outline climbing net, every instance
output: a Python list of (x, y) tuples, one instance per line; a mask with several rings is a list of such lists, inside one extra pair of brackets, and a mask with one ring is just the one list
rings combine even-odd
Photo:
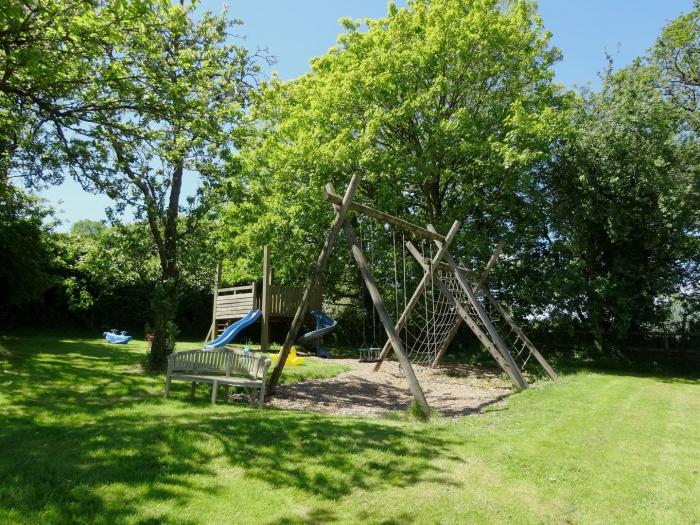
[(460, 302), (467, 301), (464, 292), (452, 273), (437, 270), (429, 281), (424, 292), (410, 314), (401, 333), (402, 341), (412, 363), (425, 366), (432, 366), (439, 355), (449, 343), (459, 325), (459, 315), (451, 300), (443, 293), (436, 280), (440, 280), (455, 298)]

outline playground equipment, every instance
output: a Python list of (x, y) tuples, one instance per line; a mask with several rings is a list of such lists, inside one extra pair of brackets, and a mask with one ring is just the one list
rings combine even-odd
[(222, 333), (221, 335), (204, 346), (204, 350), (212, 350), (220, 348), (229, 344), (245, 329), (259, 320), (262, 315), (261, 310), (249, 310), (247, 314), (241, 319), (227, 327)]
[(331, 318), (320, 310), (315, 309), (311, 311), (312, 316), (316, 319), (316, 329), (303, 335), (298, 339), (297, 344), (307, 347), (314, 343), (317, 356), (330, 357), (330, 354), (327, 350), (320, 347), (320, 340), (326, 335), (330, 334), (337, 326), (337, 321)]
[[(488, 301), (492, 308), (515, 335), (515, 345), (522, 343), (522, 350), (514, 353), (520, 358), (526, 352), (525, 365), (532, 355), (553, 379), (556, 373), (502, 307), (492, 307), (495, 300), (485, 289), (485, 279), (497, 256), (493, 256), (482, 276), (457, 264), (449, 253), (449, 248), (460, 228), (460, 223), (456, 220), (446, 235), (441, 235), (430, 225), (424, 228), (359, 203), (353, 201), (361, 178), (354, 174), (343, 197), (336, 195), (332, 185), (327, 183), (323, 198), (334, 206), (335, 217), (284, 343), (270, 381), (271, 390), (275, 388), (290, 350), (298, 336), (312, 296), (318, 287), (341, 231), (345, 236), (373, 303), (374, 308), (387, 336), (387, 341), (378, 359), (375, 371), (393, 348), (415, 400), (426, 414), (430, 410), (411, 363), (437, 363), (462, 322), (466, 324), (517, 386), (525, 389), (529, 386), (512, 354), (513, 345), (507, 346), (494, 323), (496, 319), (484, 309), (484, 301)], [(428, 259), (410, 240), (404, 244), (423, 270), (423, 275), (396, 322), (391, 318), (352, 225), (346, 218), (349, 211), (395, 227), (435, 247), (435, 253), (431, 250)], [(476, 277), (477, 285), (471, 283)]]
[[(303, 365), (305, 361), (305, 358), (297, 355), (298, 347), (295, 345), (291, 347), (291, 348), (285, 360), (284, 365), (287, 366), (296, 366)], [(276, 355), (271, 356), (271, 360), (275, 363), (277, 363), (281, 356), (281, 352)]]
[[(214, 290), (212, 321), (205, 340), (213, 340), (219, 336), (234, 323), (246, 316), (249, 311), (261, 310), (261, 351), (265, 352), (269, 351), (270, 327), (272, 322), (292, 319), (304, 292), (303, 288), (277, 285), (273, 283), (273, 273), (270, 263), (268, 245), (263, 248), (263, 275), (261, 288), (255, 282), (247, 285), (225, 288), (220, 288), (222, 267), (221, 263), (217, 266)], [(321, 290), (317, 288), (310, 300), (308, 308), (321, 308)]]
[(119, 332), (115, 328), (111, 331), (107, 332), (103, 332), (103, 335), (108, 342), (114, 344), (126, 344), (133, 338), (130, 336), (124, 331)]

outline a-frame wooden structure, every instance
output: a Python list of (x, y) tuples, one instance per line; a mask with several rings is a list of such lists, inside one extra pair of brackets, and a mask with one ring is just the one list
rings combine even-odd
[[(457, 333), (460, 326), (464, 321), (490, 351), (495, 347), (501, 348), (501, 353), (509, 353), (516, 361), (519, 357), (522, 363), (519, 368), (523, 369), (532, 356), (550, 377), (556, 381), (558, 375), (517, 323), (512, 318), (506, 310), (493, 296), (487, 286), (488, 275), (496, 263), (503, 246), (503, 241), (496, 248), (482, 273), (478, 274), (466, 268), (463, 260), (459, 267), (441, 262), (440, 271), (453, 272), (468, 284), (473, 283), (469, 301), (462, 301), (459, 309), (460, 315), (456, 317), (431, 366), (437, 366)], [(411, 243), (407, 243), (409, 251), (426, 271), (428, 263)], [(472, 310), (471, 324), (463, 313), (463, 309)], [(491, 332), (489, 325), (494, 328), (497, 336), (490, 338)], [(446, 293), (444, 285), (438, 282), (438, 286)], [(374, 367), (378, 370), (381, 361)], [(453, 302), (460, 302), (455, 297)], [(446, 294), (451, 295), (448, 289)]]
[[(380, 211), (353, 201), (361, 178), (354, 174), (343, 196), (336, 195), (332, 185), (327, 183), (323, 198), (334, 206), (335, 217), (284, 342), (277, 365), (273, 371), (268, 390), (273, 393), (278, 382), (291, 347), (298, 337), (313, 294), (319, 285), (341, 231), (344, 233), (380, 320), (387, 335), (387, 342), (381, 354), (382, 361), (393, 348), (415, 400), (425, 413), (429, 413), (429, 407), (411, 364), (399, 333), (429, 284), (435, 282), (459, 313), (459, 318), (466, 322), (504, 370), (519, 387), (526, 388), (527, 384), (521, 372), (477, 298), (471, 284), (449, 253), (449, 247), (459, 231), (460, 223), (455, 221), (447, 234), (443, 236), (430, 226), (423, 228)], [(437, 244), (437, 252), (431, 260), (425, 261), (409, 241), (406, 245), (424, 269), (424, 274), (401, 316), (396, 322), (391, 318), (352, 226), (346, 219), (349, 210), (392, 225)], [(466, 300), (457, 299), (440, 279), (435, 279), (435, 271), (446, 267), (454, 276)], [(382, 365), (380, 360), (375, 369)], [(456, 329), (450, 331), (453, 337)]]

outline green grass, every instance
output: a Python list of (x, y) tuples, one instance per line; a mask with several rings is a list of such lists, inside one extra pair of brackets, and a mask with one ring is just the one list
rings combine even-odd
[(187, 400), (188, 384), (173, 384), (173, 399), (161, 400), (162, 376), (141, 374), (138, 364), (146, 348), (139, 341), (126, 347), (108, 345), (98, 340), (7, 336), (0, 338), (0, 523), (131, 523), (135, 524), (256, 523), (284, 525), (308, 523), (631, 523), (700, 523), (700, 382), (694, 379), (643, 377), (586, 373), (567, 376), (562, 382), (515, 394), (483, 415), (423, 424), (407, 419), (367, 420), (222, 404), (212, 407), (203, 391), (195, 402)]

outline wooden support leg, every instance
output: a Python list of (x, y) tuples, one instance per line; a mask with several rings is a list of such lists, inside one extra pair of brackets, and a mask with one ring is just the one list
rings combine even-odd
[(320, 254), (308, 285), (304, 293), (282, 347), (279, 358), (269, 381), (268, 391), (273, 392), (278, 382), (291, 348), (298, 336), (315, 290), (316, 290), (327, 267), (329, 259), (338, 237), (353, 198), (360, 182), (360, 176), (356, 174), (351, 179), (341, 204), (336, 210), (335, 218)]
[(377, 314), (384, 327), (393, 349), (400, 363), (402, 370), (408, 381), (411, 392), (426, 416), (431, 412), (424, 394), (409, 360), (404, 350), (403, 345), (378, 289), (371, 270), (368, 265), (351, 225), (346, 222), (343, 226), (343, 230), (350, 245), (354, 257), (363, 277), (366, 286), (374, 303)]
[(528, 384), (500, 336), (491, 322), (488, 316), (479, 302), (473, 290), (461, 271), (460, 271), (452, 257), (448, 254), (445, 258), (447, 263), (451, 268), (460, 286), (463, 290), (474, 307), (498, 352), (506, 363), (506, 371), (518, 387), (523, 388), (528, 388)]
[(166, 379), (164, 391), (164, 397), (166, 400), (169, 396), (169, 393), (171, 385), (171, 378), (168, 374), (168, 376), (166, 376)]
[[(462, 319), (472, 331), (501, 367), (509, 376), (514, 383), (518, 384), (517, 379), (512, 369), (488, 336), (483, 332), (475, 321), (469, 314), (464, 307), (454, 296), (443, 282), (439, 278), (435, 282), (445, 296), (453, 305)], [(406, 244), (409, 251), (427, 271), (427, 266), (425, 262), (422, 262), (422, 256), (409, 240)]]
[(260, 388), (259, 401), (259, 406), (258, 404), (259, 409), (263, 409), (264, 408), (264, 404), (266, 388), (265, 382), (263, 379), (263, 381)]
[(195, 397), (196, 385), (197, 385), (196, 381), (193, 381), (191, 385), (190, 397), (193, 398)]
[(529, 339), (520, 327), (511, 317), (492, 295), (488, 290), (484, 290), (485, 295), (491, 304), (499, 313), (507, 323), (516, 333), (526, 345), (528, 349), (553, 380), (558, 379), (558, 375), (556, 372), (546, 360), (535, 346)]
[[(394, 328), (399, 334), (406, 324), (411, 313), (419, 301), (440, 263), (447, 252), (450, 244), (458, 233), (460, 227), (460, 223), (456, 221), (452, 226), (440, 248), (429, 266), (429, 271), (425, 272), (399, 319), (398, 319)], [(392, 344), (387, 340), (381, 352), (377, 363), (373, 369), (378, 372), (384, 360), (388, 355)]]
[(224, 389), (223, 387), (224, 393), (224, 401), (225, 403), (228, 402), (229, 396), (230, 385), (224, 385)]
[(261, 352), (269, 352), (270, 324), (271, 281), (271, 273), (269, 251), (268, 244), (263, 247), (263, 273), (262, 296), (261, 304), (262, 308), (261, 330), (260, 349)]
[(217, 400), (218, 385), (218, 381), (214, 381), (212, 385), (212, 389), (211, 402), (212, 404), (216, 404)]
[(441, 345), (431, 365), (432, 369), (438, 366), (454, 338), (457, 334), (463, 322), (462, 316), (458, 316), (454, 321), (447, 336)]

